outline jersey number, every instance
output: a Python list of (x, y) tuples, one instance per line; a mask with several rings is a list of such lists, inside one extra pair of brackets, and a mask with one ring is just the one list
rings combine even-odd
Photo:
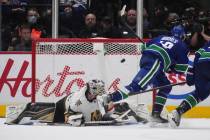
[(163, 41), (160, 41), (161, 45), (166, 49), (170, 49), (175, 45), (173, 43), (169, 42), (165, 41), (167, 42)]

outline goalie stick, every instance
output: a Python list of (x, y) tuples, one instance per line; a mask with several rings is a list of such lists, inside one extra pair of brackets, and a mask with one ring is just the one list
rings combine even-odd
[(102, 125), (113, 125), (122, 124), (129, 123), (129, 120), (122, 120), (122, 118), (126, 116), (131, 110), (130, 108), (129, 110), (128, 110), (121, 115), (117, 118), (113, 120), (109, 121), (95, 121), (85, 122), (85, 126), (89, 126)]
[(182, 82), (173, 84), (170, 84), (162, 86), (157, 87), (150, 89), (139, 92), (132, 92), (128, 94), (128, 96), (132, 96), (143, 93), (152, 91), (162, 89), (170, 86), (174, 86), (186, 84), (186, 81)]

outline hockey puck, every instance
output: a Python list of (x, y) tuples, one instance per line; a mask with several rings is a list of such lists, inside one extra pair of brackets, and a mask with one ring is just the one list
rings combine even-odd
[(122, 60), (121, 58), (121, 63), (124, 63), (125, 62), (125, 58), (123, 58)]

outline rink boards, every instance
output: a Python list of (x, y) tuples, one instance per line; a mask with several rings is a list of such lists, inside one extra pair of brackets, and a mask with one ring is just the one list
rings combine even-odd
[[(36, 80), (36, 94), (33, 99), (34, 101), (45, 102), (54, 102), (67, 95), (81, 88), (87, 80), (94, 78), (103, 79), (106, 84), (106, 88), (108, 92), (112, 92), (121, 85), (127, 85), (132, 79), (139, 69), (139, 55), (107, 55), (103, 56), (98, 54), (94, 55), (37, 55), (34, 62), (30, 53), (19, 53), (1, 53), (0, 56), (1, 63), (0, 64), (0, 112), (0, 116), (4, 116), (6, 105), (30, 102), (32, 99), (32, 83), (33, 79), (32, 76), (35, 76)], [(167, 109), (170, 110), (179, 104), (186, 95), (194, 89), (194, 87), (189, 87), (185, 85), (174, 87), (167, 102)], [(188, 117), (205, 117), (210, 118), (210, 97), (184, 116)], [(128, 99), (128, 103), (134, 104), (144, 103), (151, 107), (152, 101), (153, 93), (151, 92), (136, 96)], [(185, 81), (185, 75), (170, 74), (168, 77), (171, 83), (175, 83)], [(193, 55), (189, 57), (193, 60)], [(36, 64), (34, 67), (32, 63)]]

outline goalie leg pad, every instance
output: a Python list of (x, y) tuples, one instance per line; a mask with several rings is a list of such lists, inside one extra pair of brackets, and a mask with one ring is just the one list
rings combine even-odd
[[(6, 124), (22, 124), (36, 121), (43, 122), (52, 122), (54, 117), (55, 109), (55, 104), (53, 103), (28, 103), (28, 104), (16, 106), (17, 107), (13, 106), (14, 110), (11, 110), (12, 106), (9, 106), (7, 110), (8, 110), (12, 111), (7, 113), (7, 117)], [(20, 109), (21, 106), (24, 106), (24, 108)], [(11, 113), (12, 112), (14, 113)]]
[(119, 113), (122, 113), (126, 111), (131, 110), (128, 114), (128, 118), (129, 116), (133, 116), (137, 122), (146, 123), (148, 122), (147, 119), (144, 118), (138, 115), (137, 114), (136, 112), (131, 109), (128, 103), (124, 102), (123, 103), (115, 104), (115, 111)]

